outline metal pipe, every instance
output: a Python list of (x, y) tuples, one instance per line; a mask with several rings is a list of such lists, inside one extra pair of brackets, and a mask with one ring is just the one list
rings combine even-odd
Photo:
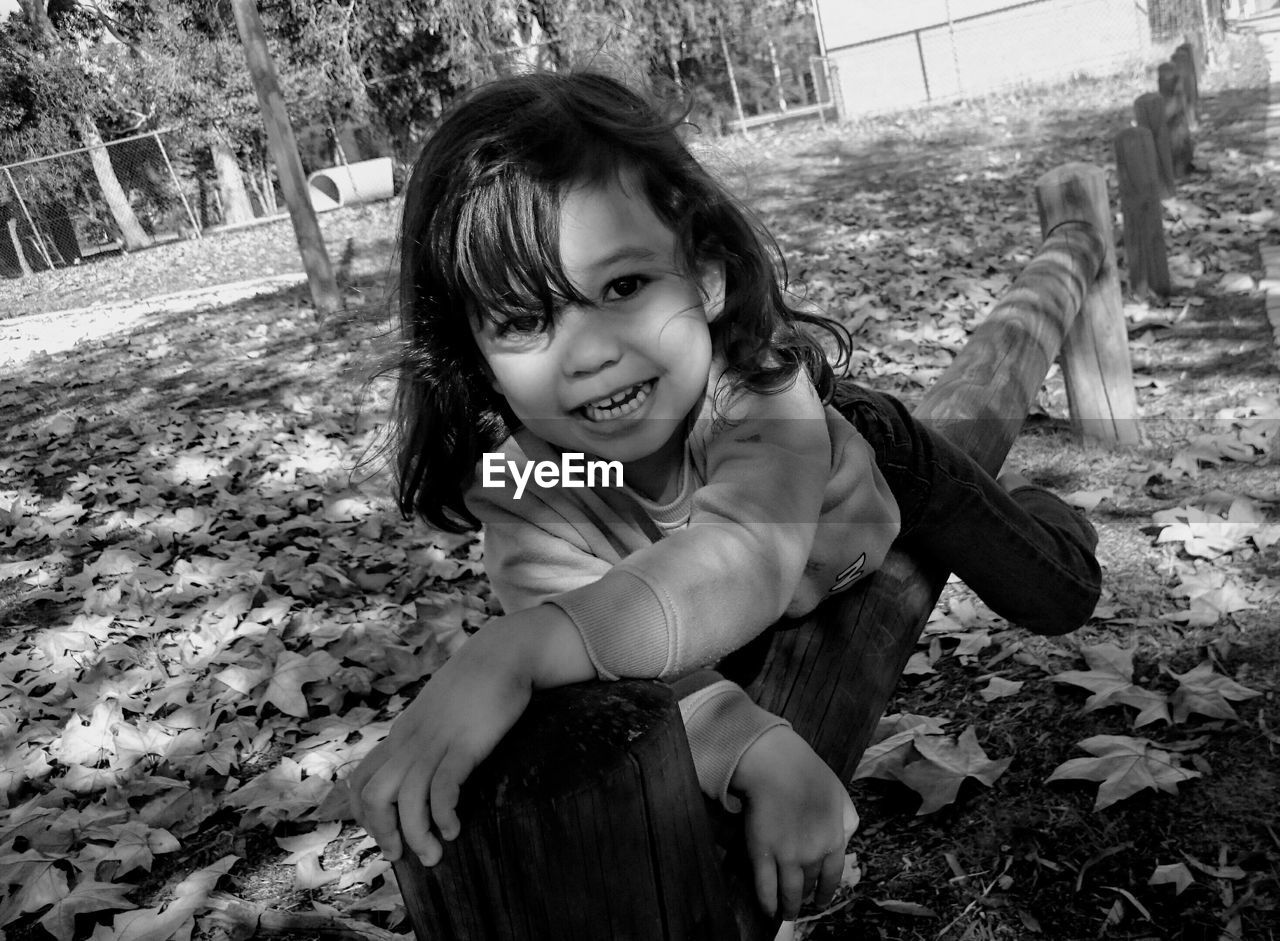
[(176, 174), (161, 140), (159, 130), (151, 133), (159, 149), (165, 164), (172, 179), (179, 197), (184, 207), (197, 239), (202, 239), (202, 234), (200, 228), (183, 190), (179, 179)]
[(40, 251), (47, 266), (48, 270), (53, 270), (54, 266), (50, 255), (39, 230), (36, 226), (11, 174), (10, 169), (6, 165), (4, 172), (26, 219), (31, 228)]

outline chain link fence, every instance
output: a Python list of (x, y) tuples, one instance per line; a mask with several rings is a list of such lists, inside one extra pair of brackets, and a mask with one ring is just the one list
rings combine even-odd
[[(169, 128), (138, 133), (99, 144), (0, 165), (0, 277), (20, 277), (37, 272), (77, 265), (89, 259), (148, 248), (171, 241), (200, 238), (205, 232), (273, 220), (283, 215), (273, 168), (263, 147), (253, 148), (251, 153), (237, 152), (216, 132)], [(316, 197), (329, 209), (339, 196), (329, 180), (320, 180)]]
[(199, 236), (203, 228), (198, 213), (197, 185), (189, 171), (190, 153), (173, 130), (156, 130), (85, 148), (0, 165), (0, 275), (12, 277), (75, 264), (94, 256), (147, 247), (162, 242)]
[(1111, 73), (1148, 61), (1158, 45), (1197, 36), (1203, 45), (1222, 35), (1229, 0), (947, 0), (887, 7), (878, 0), (816, 0), (836, 105), (843, 119), (957, 100), (1022, 85)]

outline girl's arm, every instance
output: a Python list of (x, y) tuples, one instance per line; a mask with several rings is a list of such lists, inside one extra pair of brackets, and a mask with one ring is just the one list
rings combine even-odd
[(534, 689), (565, 685), (596, 677), (576, 626), (555, 606), (543, 605), (485, 623), (433, 676), (394, 723), (387, 738), (372, 749), (348, 780), (353, 813), (378, 843), (388, 861), (398, 859), (403, 850), (401, 837), (425, 865), (434, 865), (442, 855), (441, 839), (452, 840), (460, 832), (456, 809), (460, 787), (478, 763), (487, 756), (525, 710)]
[[(675, 677), (714, 662), (746, 643), (788, 611), (810, 560), (833, 467), (833, 428), (807, 377), (801, 375), (790, 389), (771, 395), (742, 395), (697, 423), (692, 450), (703, 481), (686, 506), (687, 525), (660, 539), (648, 538), (616, 547), (609, 540), (630, 534), (628, 519), (593, 518), (591, 496), (576, 490), (531, 487), (518, 499), (509, 489), (474, 487), (468, 505), (486, 524), (486, 568), (497, 589), (521, 583), (566, 612), (579, 629), (601, 677)], [(837, 568), (870, 572), (878, 566), (897, 532), (897, 508), (873, 462), (870, 448), (844, 425), (856, 440), (842, 444), (839, 471), (848, 488), (842, 497), (855, 525), (841, 528), (839, 551), (847, 555)], [(811, 608), (838, 579), (834, 572), (807, 605)], [(582, 556), (599, 556), (595, 563), (579, 564)]]

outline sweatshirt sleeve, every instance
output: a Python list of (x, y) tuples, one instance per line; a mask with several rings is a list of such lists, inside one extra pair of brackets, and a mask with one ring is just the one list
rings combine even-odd
[(743, 754), (765, 732), (777, 726), (790, 726), (787, 722), (756, 705), (742, 688), (711, 670), (701, 670), (673, 682), (701, 791), (709, 797), (718, 801), (731, 813), (741, 811), (741, 800), (729, 791), (731, 779)]
[[(512, 502), (496, 491), (474, 495), (469, 505), (486, 523), (485, 566), (494, 591), (506, 610), (516, 612), (600, 579), (613, 565), (596, 555), (569, 521), (545, 507), (535, 508), (536, 495), (526, 496), (526, 501)], [(765, 731), (788, 722), (758, 707), (743, 689), (711, 670), (698, 670), (673, 681), (701, 790), (732, 813), (741, 810), (741, 802), (728, 790), (741, 756)], [(615, 678), (602, 672), (602, 678)]]
[(713, 663), (739, 647), (784, 615), (811, 554), (831, 464), (831, 443), (822, 403), (803, 372), (789, 388), (772, 395), (741, 394), (717, 407), (708, 427), (694, 431), (705, 439), (705, 483), (694, 493), (687, 527), (631, 554), (597, 579), (551, 599), (577, 624), (596, 668), (605, 676), (673, 677)]

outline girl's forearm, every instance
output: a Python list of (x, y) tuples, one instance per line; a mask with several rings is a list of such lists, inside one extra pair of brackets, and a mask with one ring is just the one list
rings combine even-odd
[(514, 670), (526, 677), (534, 689), (551, 688), (596, 679), (598, 674), (590, 659), (580, 633), (570, 618), (559, 608), (550, 604), (543, 604), (489, 621), (474, 637), (472, 643), (483, 637), (482, 644), (489, 647), (495, 657), (501, 658)]

